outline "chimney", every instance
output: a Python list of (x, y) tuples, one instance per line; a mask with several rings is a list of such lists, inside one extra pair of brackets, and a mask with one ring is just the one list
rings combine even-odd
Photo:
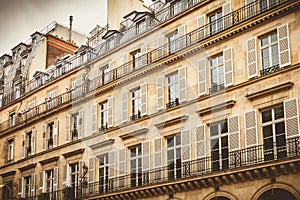
[(72, 38), (72, 28), (73, 16), (70, 16), (69, 19), (70, 24), (69, 25), (69, 38), (68, 42), (72, 43), (71, 42)]

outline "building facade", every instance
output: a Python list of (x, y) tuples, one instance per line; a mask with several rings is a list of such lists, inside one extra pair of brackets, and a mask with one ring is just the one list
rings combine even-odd
[(0, 179), (2, 199), (16, 198), (33, 199), (172, 199), (237, 200), (300, 199), (299, 173), (300, 167), (299, 112), (299, 64), (300, 4), (300, 0), (248, 0), (244, 1), (228, 0), (213, 1), (209, 0), (172, 0), (163, 2), (157, 1), (146, 10), (131, 10), (124, 18), (119, 30), (97, 27), (93, 30), (86, 46), (81, 46), (74, 55), (63, 57), (53, 63), (53, 78), (5, 104), (1, 105), (0, 144), (2, 156), (0, 160)]

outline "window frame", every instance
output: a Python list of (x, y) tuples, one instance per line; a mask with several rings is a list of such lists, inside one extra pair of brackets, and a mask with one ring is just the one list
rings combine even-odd
[[(264, 70), (277, 66), (279, 67), (279, 49), (278, 34), (276, 30), (275, 30), (273, 31), (272, 31), (259, 37), (259, 41), (260, 45), (259, 44), (260, 55), (260, 59), (261, 69)], [(273, 61), (273, 55), (275, 55), (276, 54), (272, 54), (272, 48), (273, 46), (277, 46), (277, 56), (278, 60), (277, 63), (274, 64)], [(268, 50), (268, 61), (269, 65), (268, 66), (264, 66), (264, 63), (263, 50), (266, 49)], [(268, 42), (266, 45), (262, 45), (262, 40), (264, 39), (267, 38)], [(275, 35), (276, 33), (276, 38), (272, 43), (271, 39), (273, 35)]]
[(99, 112), (100, 116), (100, 127), (103, 131), (104, 130), (108, 129), (108, 101), (103, 101), (105, 102), (102, 102), (98, 104), (100, 113)]

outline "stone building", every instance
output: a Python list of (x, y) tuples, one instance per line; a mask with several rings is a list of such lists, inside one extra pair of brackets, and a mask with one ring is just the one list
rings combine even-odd
[(53, 63), (52, 75), (45, 69), (33, 74), (49, 74), (51, 78), (1, 107), (0, 141), (2, 156), (0, 160), (0, 179), (2, 199), (16, 198), (35, 199), (80, 199), (119, 200), (124, 199), (239, 200), (300, 199), (300, 178), (299, 101), (299, 68), (300, 0), (222, 0), (218, 1), (204, 0), (177, 0), (155, 1), (149, 8), (141, 6), (142, 2), (137, 0), (125, 16), (118, 30), (115, 26), (97, 27), (92, 31), (87, 43), (76, 50), (75, 54), (62, 57)]

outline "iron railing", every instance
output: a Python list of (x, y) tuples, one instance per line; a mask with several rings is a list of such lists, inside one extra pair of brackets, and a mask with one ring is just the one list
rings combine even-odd
[(212, 88), (209, 88), (209, 90), (210, 94), (211, 94), (221, 91), (225, 89), (225, 85), (223, 84), (218, 84), (220, 85), (216, 84), (214, 84), (210, 87)]
[(171, 108), (179, 105), (179, 99), (177, 98), (176, 97), (174, 101), (171, 101), (166, 104), (166, 108)]
[(260, 71), (261, 76), (264, 76), (270, 74), (279, 70), (280, 68), (279, 64), (266, 68), (264, 68), (264, 69)]
[[(94, 90), (100, 87), (124, 76), (148, 65), (156, 62), (163, 58), (167, 57), (171, 54), (175, 54), (179, 51), (205, 39), (243, 22), (262, 13), (275, 8), (287, 2), (290, 3), (297, 0), (279, 0), (268, 6), (264, 6), (263, 9), (260, 9), (260, 1), (258, 0), (247, 5), (224, 16), (216, 21), (210, 23), (186, 34), (169, 43), (168, 43), (141, 56), (133, 61), (130, 61), (114, 69), (91, 80), (90, 80), (88, 84), (83, 84), (77, 88), (73, 88), (66, 93), (52, 99), (53, 103), (49, 108), (45, 102), (31, 109), (26, 111), (27, 115), (25, 116), (21, 113), (18, 117), (16, 125), (18, 125), (33, 117), (66, 103), (81, 97), (86, 93)], [(52, 70), (46, 82), (31, 82), (23, 88), (24, 91), (23, 95), (36, 89), (36, 84), (39, 83), (42, 85), (49, 81), (50, 81), (86, 62), (91, 55), (85, 53), (83, 54), (79, 54), (72, 58), (75, 62), (67, 62), (59, 68)], [(0, 124), (0, 131), (4, 130), (10, 127), (9, 120)], [(221, 21), (224, 25), (212, 32), (211, 31), (211, 27)], [(133, 64), (140, 60), (140, 64), (139, 68), (133, 68)], [(3, 100), (2, 106), (10, 103), (10, 101), (4, 100), (6, 96)], [(198, 3), (202, 1), (197, 1)], [(64, 70), (60, 69), (64, 68)]]

